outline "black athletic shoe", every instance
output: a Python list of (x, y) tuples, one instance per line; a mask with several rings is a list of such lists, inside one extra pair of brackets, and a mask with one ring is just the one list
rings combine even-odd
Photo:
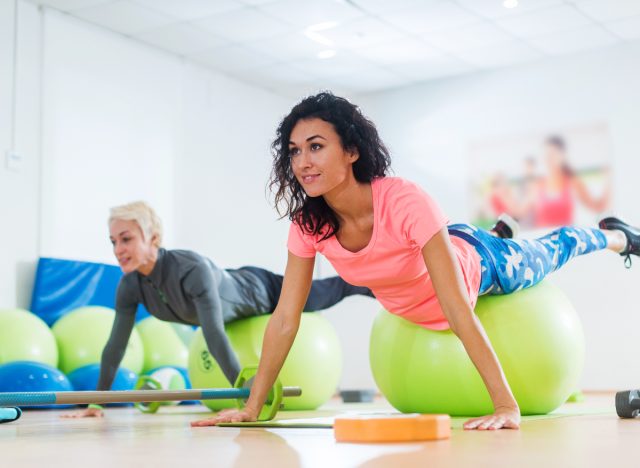
[(518, 236), (519, 232), (519, 225), (517, 221), (506, 213), (502, 213), (495, 224), (490, 230), (496, 233), (498, 237), (505, 239), (510, 239)]
[(615, 216), (609, 216), (600, 220), (598, 224), (599, 228), (609, 230), (617, 230), (621, 231), (625, 234), (627, 241), (627, 247), (619, 254), (625, 258), (625, 268), (631, 268), (631, 255), (640, 256), (640, 229), (631, 226)]

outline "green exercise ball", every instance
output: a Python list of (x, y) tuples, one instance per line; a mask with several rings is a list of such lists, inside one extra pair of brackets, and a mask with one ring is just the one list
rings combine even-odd
[[(576, 388), (584, 364), (584, 337), (577, 313), (560, 289), (547, 282), (542, 282), (537, 286), (508, 295), (498, 296), (484, 296), (479, 299), (476, 311), (498, 357), (522, 414), (546, 414), (559, 407)], [(446, 413), (456, 416), (476, 416), (491, 413), (493, 408), (488, 392), (459, 339), (450, 331), (436, 331), (428, 330), (382, 310), (374, 322), (370, 342), (370, 361), (375, 381), (383, 394), (396, 409), (408, 413)]]
[(178, 334), (169, 322), (161, 321), (154, 317), (149, 317), (139, 321), (136, 327), (142, 341), (144, 352), (144, 357), (143, 372), (146, 373), (154, 369), (166, 366), (181, 367), (186, 368), (188, 360), (188, 349)]
[(185, 345), (188, 347), (195, 333), (196, 328), (194, 326), (178, 323), (171, 323), (171, 326), (177, 335)]
[[(283, 386), (297, 386), (302, 388), (302, 396), (283, 399), (283, 410), (313, 410), (327, 401), (334, 393), (339, 382), (342, 368), (342, 355), (339, 340), (332, 325), (322, 315), (315, 313), (303, 313), (300, 325), (295, 341), (280, 373), (279, 378)], [(270, 316), (263, 315), (232, 322), (226, 326), (227, 335), (243, 367), (258, 365), (265, 330)], [(193, 388), (226, 388), (231, 387), (219, 367), (208, 351), (200, 328), (191, 342), (189, 358), (189, 375)], [(235, 406), (234, 400), (210, 400), (204, 402), (212, 411)]]
[[(187, 369), (192, 388), (227, 388), (231, 387), (217, 363), (209, 352), (203, 336), (202, 329), (198, 327), (190, 343), (188, 363)], [(203, 400), (202, 403), (212, 410), (216, 411), (227, 408), (232, 408), (236, 407), (235, 400)], [(229, 330), (229, 324), (226, 328), (227, 334)]]
[[(54, 323), (52, 329), (58, 345), (59, 355), (59, 368), (66, 374), (86, 365), (100, 363), (103, 349), (109, 337), (115, 316), (115, 311), (106, 307), (96, 306), (89, 306), (76, 309), (66, 314)], [(139, 335), (134, 327), (131, 334), (124, 357), (120, 365), (138, 374), (142, 371), (144, 359), (143, 346)]]
[(51, 330), (44, 321), (34, 314), (26, 310), (18, 309), (0, 310), (0, 364), (16, 361), (33, 361), (57, 367), (58, 361), (58, 350), (55, 338)]

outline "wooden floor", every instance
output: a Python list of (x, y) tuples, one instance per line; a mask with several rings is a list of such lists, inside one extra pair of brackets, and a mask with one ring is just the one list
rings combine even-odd
[[(404, 444), (353, 444), (335, 443), (331, 429), (190, 428), (189, 422), (210, 414), (201, 406), (186, 406), (163, 408), (155, 415), (143, 414), (132, 408), (109, 408), (104, 419), (71, 420), (59, 418), (65, 410), (27, 411), (18, 422), (0, 425), (0, 467), (148, 467), (154, 468), (167, 467), (183, 468), (200, 466), (241, 467), (376, 467), (440, 466), (499, 467), (639, 467), (640, 463), (636, 451), (640, 446), (640, 420), (619, 420), (613, 408), (613, 394), (588, 394), (585, 402), (566, 405), (561, 410), (582, 414), (549, 419), (524, 421), (520, 431), (473, 432), (454, 429), (450, 440), (433, 442)], [(335, 401), (310, 416), (322, 416), (338, 410), (357, 411), (358, 405), (343, 405)], [(384, 410), (389, 407), (381, 400), (374, 405)]]

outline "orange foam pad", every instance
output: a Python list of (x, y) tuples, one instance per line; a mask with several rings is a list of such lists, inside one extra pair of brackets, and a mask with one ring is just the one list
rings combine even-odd
[(387, 415), (383, 416), (369, 415), (336, 418), (334, 424), (334, 434), (337, 441), (344, 442), (402, 442), (447, 439), (451, 434), (451, 420), (449, 415), (443, 414), (417, 414), (415, 415)]

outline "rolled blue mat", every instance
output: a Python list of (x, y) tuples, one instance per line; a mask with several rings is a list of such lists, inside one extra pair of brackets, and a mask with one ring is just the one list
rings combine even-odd
[(18, 408), (0, 408), (0, 423), (5, 423), (14, 421), (20, 418), (22, 411)]

